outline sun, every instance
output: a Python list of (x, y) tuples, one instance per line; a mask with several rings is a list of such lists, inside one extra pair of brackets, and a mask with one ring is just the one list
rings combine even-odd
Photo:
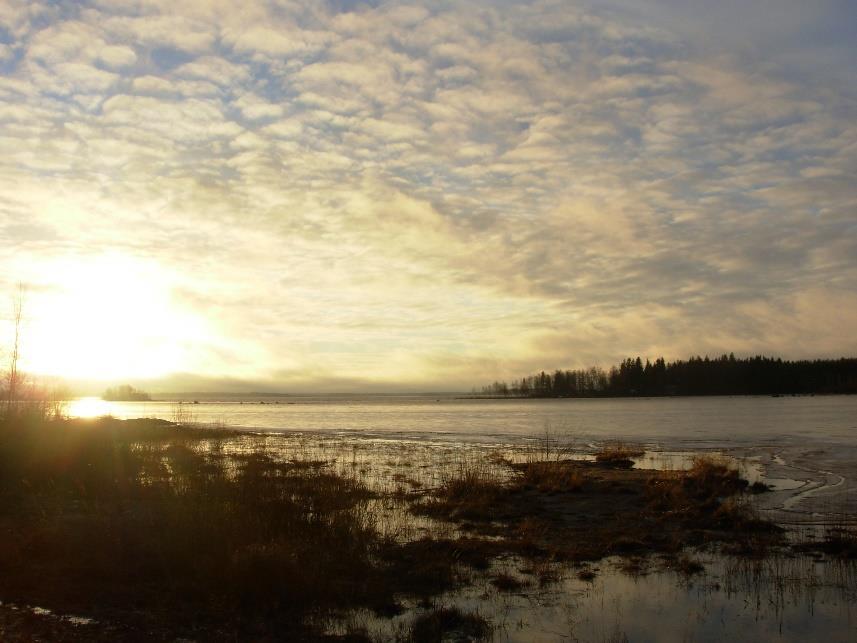
[(193, 343), (206, 337), (206, 326), (198, 317), (175, 301), (173, 281), (169, 274), (154, 263), (119, 255), (105, 255), (90, 260), (57, 262), (44, 274), (42, 285), (25, 295), (22, 340), (21, 365), (27, 372), (73, 379), (105, 380), (151, 378), (188, 368), (188, 356)]

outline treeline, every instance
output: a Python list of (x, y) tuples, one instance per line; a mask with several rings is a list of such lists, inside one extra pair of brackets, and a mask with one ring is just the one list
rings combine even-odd
[(135, 388), (129, 385), (122, 385), (120, 386), (108, 388), (102, 395), (102, 399), (106, 401), (151, 401), (150, 395), (144, 391)]
[(717, 358), (701, 357), (666, 362), (661, 356), (653, 362), (639, 358), (626, 358), (622, 363), (607, 370), (597, 367), (575, 370), (557, 370), (552, 373), (541, 372), (510, 383), (497, 382), (482, 388), (481, 394), (489, 396), (520, 397), (615, 397), (630, 396), (747, 395), (834, 393), (857, 393), (857, 358), (828, 359), (789, 361), (779, 358), (759, 356), (743, 358), (725, 354)]

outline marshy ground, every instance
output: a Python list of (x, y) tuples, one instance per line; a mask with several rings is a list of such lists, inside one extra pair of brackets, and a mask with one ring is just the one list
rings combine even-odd
[[(0, 432), (0, 633), (5, 640), (412, 640), (423, 641), (507, 638), (516, 631), (528, 632), (524, 617), (511, 625), (509, 614), (527, 614), (519, 603), (557, 592), (593, 591), (615, 569), (633, 579), (656, 567), (687, 583), (717, 568), (719, 578), (760, 590), (770, 578), (774, 589), (818, 582), (817, 562), (830, 561), (838, 576), (827, 584), (854, 593), (855, 535), (846, 524), (829, 526), (810, 543), (757, 516), (750, 499), (765, 486), (747, 484), (727, 460), (700, 457), (678, 472), (632, 468), (637, 449), (607, 444), (586, 458), (548, 436), (527, 448), (473, 448), (427, 443), (368, 443), (341, 437), (249, 433), (151, 420), (71, 420), (21, 416), (5, 419)], [(595, 635), (596, 640), (623, 640), (622, 622)], [(501, 619), (486, 604), (507, 606)]]

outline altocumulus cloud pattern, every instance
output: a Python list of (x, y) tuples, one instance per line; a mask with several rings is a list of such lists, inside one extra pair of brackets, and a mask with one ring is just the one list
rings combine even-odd
[(628, 354), (684, 356), (694, 352), (775, 352), (795, 358), (857, 350), (857, 186), (857, 115), (853, 2), (674, 3), (663, 0), (603, 2), (434, 2), (430, 3), (137, 1), (39, 2), (0, 3), (0, 279), (7, 293), (17, 280), (28, 283), (34, 314), (51, 310), (83, 280), (138, 290), (137, 303), (156, 311), (140, 338), (163, 367), (137, 375), (258, 379), (275, 385), (337, 388), (399, 385), (460, 387), (533, 369), (613, 363)]

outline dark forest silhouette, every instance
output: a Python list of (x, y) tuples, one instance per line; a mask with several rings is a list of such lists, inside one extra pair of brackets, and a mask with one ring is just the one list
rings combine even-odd
[(144, 391), (137, 389), (130, 385), (122, 385), (120, 386), (108, 388), (102, 395), (102, 399), (108, 401), (151, 401), (150, 395)]
[(761, 356), (741, 358), (725, 354), (717, 358), (699, 357), (668, 362), (661, 357), (652, 362), (639, 358), (627, 358), (622, 363), (607, 370), (597, 367), (575, 370), (557, 370), (552, 373), (541, 372), (511, 383), (497, 382), (482, 388), (482, 395), (518, 397), (601, 397), (695, 395), (758, 395), (836, 393), (857, 393), (857, 358), (824, 359), (793, 361)]

